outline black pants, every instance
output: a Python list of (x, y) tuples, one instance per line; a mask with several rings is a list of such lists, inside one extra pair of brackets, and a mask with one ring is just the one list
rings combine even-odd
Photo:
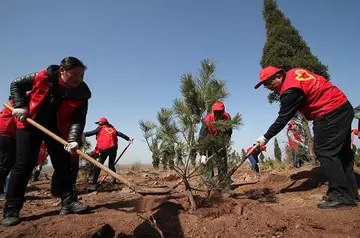
[[(115, 165), (115, 161), (117, 153), (117, 147), (115, 146), (104, 150), (100, 152), (100, 156), (99, 161), (103, 165), (106, 160), (108, 156), (109, 158), (108, 165), (110, 170), (114, 171), (116, 173)], [(100, 169), (97, 167), (95, 167), (94, 170), (94, 174), (92, 183), (95, 184), (97, 183), (98, 178), (100, 174)]]
[(351, 104), (348, 102), (331, 112), (320, 118), (314, 120), (313, 128), (314, 132), (314, 145), (317, 158), (319, 160), (324, 172), (328, 179), (328, 194), (330, 199), (338, 201), (353, 201), (358, 195), (358, 193), (353, 166), (354, 165), (353, 161), (354, 157), (351, 148), (351, 125), (354, 114)]
[(16, 158), (16, 143), (15, 139), (7, 136), (2, 136), (1, 134), (0, 139), (0, 194), (4, 193), (4, 187), (6, 178), (11, 170), (15, 162)]
[[(72, 188), (70, 172), (70, 154), (64, 150), (63, 145), (51, 138), (32, 126), (29, 126), (24, 129), (18, 129), (16, 135), (16, 144), (17, 148), (15, 164), (11, 172), (8, 190), (6, 197), (6, 202), (4, 208), (4, 214), (8, 212), (19, 212), (23, 206), (26, 187), (30, 176), (36, 164), (41, 143), (44, 141), (53, 166), (56, 173), (56, 178), (53, 177), (52, 186), (56, 188), (62, 198), (65, 198), (72, 195)], [(60, 136), (60, 134), (57, 128), (48, 128), (56, 134)]]
[(72, 155), (71, 158), (71, 176), (73, 187), (75, 187), (77, 180), (77, 178), (79, 170), (79, 155)]

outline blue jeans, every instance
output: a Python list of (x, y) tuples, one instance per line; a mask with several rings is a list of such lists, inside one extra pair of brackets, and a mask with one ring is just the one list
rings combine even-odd
[(258, 160), (258, 156), (256, 156), (250, 155), (249, 158), (248, 158), (251, 164), (251, 169), (257, 173), (259, 173)]

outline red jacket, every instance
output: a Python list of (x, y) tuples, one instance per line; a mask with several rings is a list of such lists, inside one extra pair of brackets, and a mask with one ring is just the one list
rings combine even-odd
[[(207, 115), (203, 118), (203, 120), (205, 123), (208, 130), (208, 133), (215, 136), (218, 135), (218, 131), (216, 127), (212, 124), (215, 122), (215, 118), (213, 114), (212, 113)], [(226, 120), (225, 121), (230, 119), (230, 115), (226, 112), (224, 112), (224, 115), (222, 120)]]
[(301, 68), (294, 68), (286, 73), (286, 77), (281, 88), (280, 95), (285, 91), (290, 88), (300, 88), (304, 92), (307, 99), (306, 105), (299, 110), (305, 116), (307, 120), (313, 120), (326, 114), (330, 112), (344, 104), (348, 100), (346, 96), (340, 89), (335, 86), (330, 82), (323, 77), (319, 75), (315, 74), (308, 70)]
[[(34, 119), (39, 111), (44, 101), (48, 95), (50, 90), (49, 89), (50, 78), (47, 74), (47, 70), (43, 70), (38, 72), (34, 79), (33, 84), (30, 95), (29, 110), (29, 118)], [(58, 117), (57, 124), (58, 122), (58, 127), (63, 137), (66, 139), (68, 138), (69, 131), (71, 123), (71, 118), (75, 109), (84, 101), (69, 99), (63, 99), (61, 104), (58, 110)], [(21, 129), (26, 127), (28, 123), (23, 123), (17, 120), (17, 128)]]
[(291, 139), (289, 135), (288, 134), (291, 131), (292, 132), (294, 136), (296, 141), (301, 142), (302, 142), (302, 139), (299, 132), (296, 130), (290, 129), (290, 125), (287, 130), (288, 141), (289, 143), (289, 147), (292, 149), (296, 149), (297, 147), (297, 143)]
[(99, 133), (96, 135), (97, 143), (96, 147), (97, 151), (102, 151), (104, 150), (118, 145), (117, 131), (114, 127), (107, 125), (109, 124), (99, 125)]
[[(0, 113), (0, 136), (7, 136), (13, 138), (15, 138), (16, 130), (16, 123), (15, 119), (12, 115), (12, 113), (9, 109), (5, 108), (4, 107)], [(9, 102), (10, 107), (11, 106), (13, 106), (13, 102), (11, 99)]]

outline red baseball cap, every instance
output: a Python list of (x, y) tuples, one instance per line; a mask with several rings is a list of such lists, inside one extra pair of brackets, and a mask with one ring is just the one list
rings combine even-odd
[(253, 87), (256, 89), (261, 86), (264, 82), (272, 76), (282, 70), (273, 66), (270, 66), (263, 68), (259, 73), (260, 82)]
[(221, 111), (225, 110), (225, 106), (223, 102), (221, 101), (215, 101), (213, 105), (212, 106), (212, 111)]
[(292, 120), (287, 124), (290, 125), (296, 125), (296, 122), (293, 120)]
[(96, 122), (95, 123), (95, 124), (104, 123), (108, 123), (108, 122), (107, 118), (103, 117), (102, 117)]

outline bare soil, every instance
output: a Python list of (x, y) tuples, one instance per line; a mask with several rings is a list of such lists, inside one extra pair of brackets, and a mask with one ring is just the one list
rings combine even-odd
[[(159, 232), (150, 224), (149, 219), (153, 218), (165, 237), (301, 237), (360, 237), (360, 208), (345, 208), (334, 210), (321, 210), (316, 207), (326, 191), (325, 179), (317, 167), (305, 167), (300, 169), (280, 172), (272, 171), (261, 174), (260, 180), (255, 179), (251, 172), (244, 168), (233, 176), (233, 180), (237, 185), (228, 197), (213, 191), (208, 198), (204, 192), (195, 192), (195, 198), (199, 208), (192, 213), (182, 184), (170, 195), (152, 196), (142, 196), (133, 192), (122, 184), (112, 185), (108, 182), (104, 184), (99, 192), (88, 193), (86, 184), (80, 180), (78, 186), (80, 200), (90, 205), (91, 209), (89, 213), (85, 214), (58, 215), (59, 207), (59, 199), (52, 197), (49, 191), (50, 181), (45, 179), (32, 183), (26, 194), (27, 200), (21, 212), (22, 222), (17, 226), (5, 228), (0, 226), (0, 237), (160, 237)], [(123, 170), (119, 173), (126, 178), (141, 185), (166, 185), (170, 186), (176, 183), (176, 176), (168, 176), (173, 172), (159, 170), (143, 169), (140, 173)], [(0, 200), (0, 208), (2, 212), (4, 202)]]

